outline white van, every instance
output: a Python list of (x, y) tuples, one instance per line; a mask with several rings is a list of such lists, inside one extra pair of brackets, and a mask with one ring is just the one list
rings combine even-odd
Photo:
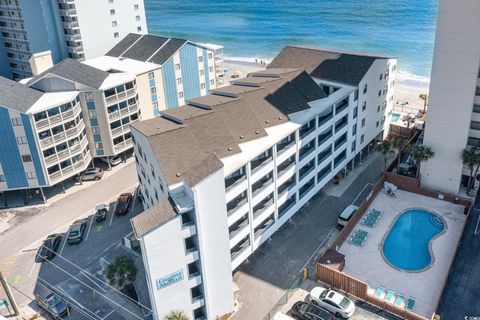
[(351, 218), (356, 212), (358, 209), (358, 207), (354, 205), (349, 205), (343, 210), (339, 216), (337, 223), (337, 225), (341, 227), (342, 228), (346, 226)]

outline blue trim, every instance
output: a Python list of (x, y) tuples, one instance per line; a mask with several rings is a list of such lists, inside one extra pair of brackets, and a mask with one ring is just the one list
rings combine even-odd
[(173, 108), (179, 105), (178, 95), (177, 90), (173, 58), (171, 58), (162, 66), (162, 73), (163, 83), (165, 95), (166, 108)]
[(37, 177), (38, 183), (41, 186), (45, 185), (46, 183), (45, 177), (42, 165), (40, 159), (34, 136), (33, 130), (31, 125), (30, 118), (25, 114), (21, 114), (22, 121), (27, 139), (29, 148), (33, 163), (34, 163), (35, 171)]
[(200, 96), (200, 85), (197, 50), (197, 47), (192, 44), (188, 43), (182, 47), (179, 52), (180, 54), (181, 70), (183, 86), (184, 99), (186, 100), (198, 97)]
[(96, 134), (93, 135), (94, 142), (100, 142), (102, 141), (101, 136), (102, 135)]
[(98, 126), (98, 119), (96, 118), (91, 118), (90, 121), (91, 125), (94, 126)]
[(100, 156), (104, 155), (104, 150), (102, 149), (97, 149), (96, 152), (96, 154)]
[(87, 101), (86, 103), (87, 105), (87, 109), (90, 110), (95, 110), (96, 108), (95, 102), (91, 101)]
[(28, 187), (28, 183), (17, 141), (13, 128), (8, 110), (4, 107), (0, 107), (0, 142), (0, 160), (8, 189), (19, 188), (24, 188)]
[(210, 91), (210, 84), (209, 73), (208, 58), (208, 54), (207, 49), (204, 48), (202, 51), (204, 65), (205, 81), (205, 82), (207, 93), (209, 89)]
[(158, 98), (157, 99), (157, 94), (153, 94), (152, 96), (151, 94), (151, 99), (152, 103), (155, 102), (157, 102)]
[(149, 82), (150, 87), (155, 87), (156, 86), (156, 82), (155, 79), (150, 79)]

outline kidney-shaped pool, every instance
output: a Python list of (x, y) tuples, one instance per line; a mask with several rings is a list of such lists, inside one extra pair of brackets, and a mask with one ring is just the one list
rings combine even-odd
[(399, 269), (410, 271), (420, 271), (430, 265), (433, 259), (429, 246), (432, 239), (442, 232), (445, 228), (444, 221), (437, 215), (424, 209), (411, 209), (406, 211), (399, 216), (390, 230), (383, 244), (383, 251), (385, 259), (393, 266)]

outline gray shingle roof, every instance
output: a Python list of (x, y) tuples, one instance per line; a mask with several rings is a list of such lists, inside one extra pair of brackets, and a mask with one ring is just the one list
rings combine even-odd
[(38, 81), (48, 75), (54, 75), (95, 89), (99, 89), (104, 81), (109, 75), (109, 73), (82, 63), (77, 60), (67, 58), (31, 79), (26, 85), (31, 86)]
[[(190, 176), (196, 172), (202, 172), (201, 176), (211, 174), (213, 169), (217, 168), (209, 158), (213, 155), (217, 158), (221, 158), (241, 152), (239, 144), (255, 139), (266, 136), (266, 128), (289, 121), (288, 115), (300, 111), (309, 109), (308, 102), (320, 99), (326, 96), (314, 80), (303, 71), (297, 70), (268, 82), (253, 80), (253, 82), (261, 82), (261, 87), (252, 87), (239, 84), (217, 89), (212, 95), (192, 100), (202, 106), (187, 105), (164, 111), (161, 117), (135, 123), (131, 126), (147, 137), (168, 184), (173, 184), (186, 180), (185, 176)], [(231, 88), (241, 88), (253, 90), (238, 90), (239, 93), (233, 94)], [(247, 83), (249, 78), (237, 83)], [(224, 96), (225, 92), (235, 97)], [(190, 181), (197, 181), (197, 178), (191, 178)], [(204, 160), (208, 165), (202, 164)]]
[(287, 68), (298, 68), (305, 69), (311, 76), (315, 77), (352, 85), (358, 85), (376, 59), (389, 59), (386, 57), (374, 56), (337, 52), (327, 51), (319, 49), (291, 46), (286, 46), (281, 51), (268, 66), (268, 69)]
[(3, 77), (0, 77), (0, 106), (2, 106), (25, 113), (44, 93), (37, 90), (31, 88), (26, 85), (7, 79)]
[(136, 237), (141, 237), (143, 236), (160, 225), (175, 217), (177, 213), (175, 209), (169, 198), (163, 199), (157, 204), (131, 219), (131, 224)]
[(136, 41), (142, 36), (138, 34), (131, 33), (126, 36), (109, 51), (105, 54), (105, 55), (113, 57), (118, 57), (130, 47)]
[(123, 39), (105, 55), (116, 57), (123, 57), (145, 62), (151, 62), (157, 64), (162, 65), (176, 53), (188, 40), (183, 39), (173, 38), (168, 38), (152, 35), (147, 35), (129, 34)]

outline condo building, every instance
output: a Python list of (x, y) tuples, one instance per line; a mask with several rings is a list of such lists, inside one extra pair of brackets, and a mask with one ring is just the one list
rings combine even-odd
[(423, 186), (436, 190), (457, 194), (462, 190), (462, 186), (466, 187), (470, 173), (468, 168), (464, 167), (461, 157), (462, 151), (466, 148), (479, 145), (480, 141), (480, 2), (471, 0), (465, 1), (441, 0), (439, 6), (437, 27), (429, 94), (429, 105), (424, 137), (424, 144), (432, 148), (435, 153), (433, 157), (421, 165), (421, 182)]
[(68, 57), (81, 60), (93, 58), (103, 55), (129, 33), (148, 33), (143, 0), (108, 0), (103, 1), (93, 0), (0, 0), (0, 76), (18, 80), (32, 76), (29, 60), (32, 55), (40, 52), (51, 51), (53, 62), (57, 63)]
[(252, 73), (245, 78), (231, 81), (231, 85), (211, 90), (210, 95), (187, 100), (184, 106), (160, 112), (160, 117), (132, 124), (132, 134), (140, 190), (145, 211), (131, 220), (135, 236), (139, 239), (155, 319), (161, 319), (172, 310), (183, 310), (191, 319), (216, 319), (234, 310), (232, 272), (335, 176), (348, 168), (353, 168), (367, 148), (384, 137), (385, 115), (391, 110), (392, 84), (395, 77), (396, 58), (376, 57), (286, 46), (266, 70)]
[(208, 90), (216, 88), (214, 51), (186, 40), (134, 34), (129, 34), (105, 56), (81, 62), (74, 59), (66, 59), (53, 66), (49, 51), (33, 55), (31, 61), (36, 76), (17, 82), (0, 77), (1, 87), (0, 107), (3, 124), (0, 129), (0, 140), (8, 143), (0, 145), (0, 192), (21, 189), (41, 188), (52, 186), (84, 171), (93, 158), (117, 156), (133, 147), (130, 125), (142, 119), (149, 119), (159, 115), (160, 111), (183, 104), (184, 99), (205, 95)]

